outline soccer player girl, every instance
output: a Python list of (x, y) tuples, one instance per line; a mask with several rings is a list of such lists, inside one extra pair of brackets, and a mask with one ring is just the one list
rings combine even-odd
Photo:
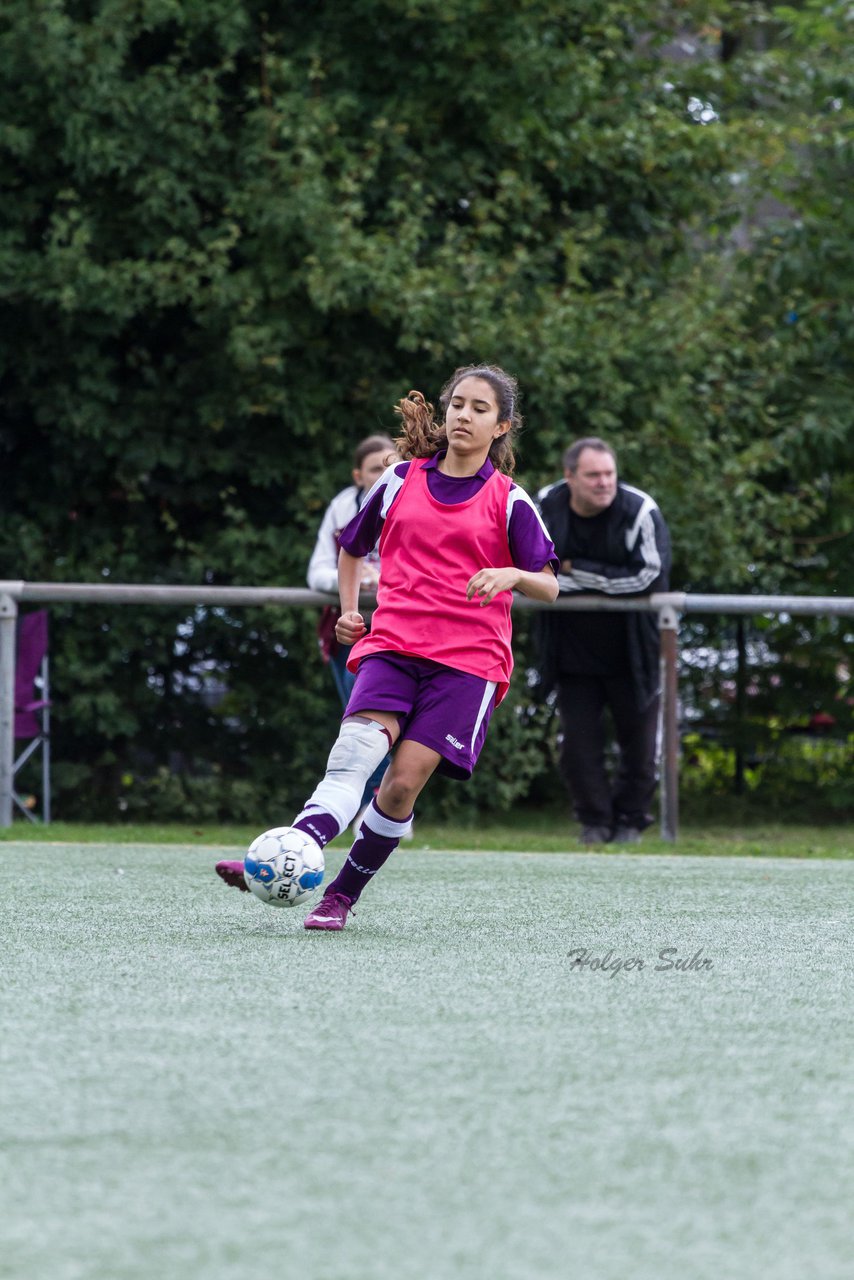
[[(552, 542), (530, 497), (510, 479), (514, 466), (513, 439), (521, 424), (516, 380), (496, 366), (480, 365), (458, 368), (440, 393), (441, 423), (420, 392), (412, 392), (395, 407), (404, 424), (397, 444), (402, 459), (383, 472), (340, 537), (338, 641), (353, 648), (347, 664), (357, 676), (324, 777), (293, 824), (323, 847), (350, 824), (358, 808), (365, 780), (391, 746), (393, 758), (342, 868), (304, 922), (306, 929), (341, 930), (361, 893), (410, 829), (416, 800), (435, 771), (461, 780), (470, 776), (483, 745), (492, 712), (507, 692), (512, 669), (511, 606), (513, 590), (548, 604), (556, 599), (558, 563)], [(370, 632), (359, 609), (361, 561), (379, 538), (380, 578)], [(242, 862), (223, 862), (216, 869), (226, 882), (243, 889)]]

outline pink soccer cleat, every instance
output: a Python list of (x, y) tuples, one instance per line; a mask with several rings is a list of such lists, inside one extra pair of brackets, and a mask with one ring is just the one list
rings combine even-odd
[(327, 891), (317, 906), (305, 917), (304, 924), (305, 929), (316, 929), (330, 931), (339, 931), (344, 928), (349, 914), (352, 909), (352, 901), (346, 896), (339, 893)]
[(245, 892), (249, 891), (244, 878), (244, 864), (242, 860), (221, 860), (215, 866), (216, 873), (230, 886)]

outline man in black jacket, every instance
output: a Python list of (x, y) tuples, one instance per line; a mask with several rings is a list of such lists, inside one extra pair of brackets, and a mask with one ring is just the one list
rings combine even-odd
[[(574, 801), (584, 843), (637, 842), (652, 819), (649, 809), (657, 782), (656, 753), (660, 695), (657, 615), (644, 612), (576, 612), (553, 610), (538, 614), (541, 680), (546, 692), (555, 689), (563, 736), (559, 769)], [(669, 590), (670, 537), (656, 502), (646, 493), (618, 481), (615, 451), (600, 438), (586, 437), (569, 446), (563, 457), (565, 479), (539, 492), (540, 510), (562, 564), (558, 578), (561, 594), (598, 592), (623, 597)], [(610, 709), (619, 755), (612, 784), (606, 771), (605, 707)]]

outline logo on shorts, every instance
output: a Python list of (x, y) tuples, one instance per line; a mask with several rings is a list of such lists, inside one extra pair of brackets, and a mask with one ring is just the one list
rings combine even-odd
[(449, 733), (446, 736), (446, 740), (454, 747), (458, 750), (464, 750), (463, 744)]

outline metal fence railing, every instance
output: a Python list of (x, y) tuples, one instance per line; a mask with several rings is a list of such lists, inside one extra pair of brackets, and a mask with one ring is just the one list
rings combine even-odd
[[(579, 611), (654, 611), (659, 617), (662, 702), (661, 835), (669, 841), (677, 839), (679, 806), (678, 638), (680, 614), (693, 613), (732, 615), (781, 614), (823, 616), (854, 616), (854, 597), (746, 595), (712, 595), (671, 592), (624, 599), (591, 595), (562, 597), (550, 606), (516, 595), (513, 607), (524, 609), (552, 608)], [(336, 598), (305, 589), (249, 587), (206, 587), (115, 584), (0, 582), (0, 828), (12, 824), (14, 748), (14, 687), (18, 602), (174, 605), (318, 607), (328, 604)]]

